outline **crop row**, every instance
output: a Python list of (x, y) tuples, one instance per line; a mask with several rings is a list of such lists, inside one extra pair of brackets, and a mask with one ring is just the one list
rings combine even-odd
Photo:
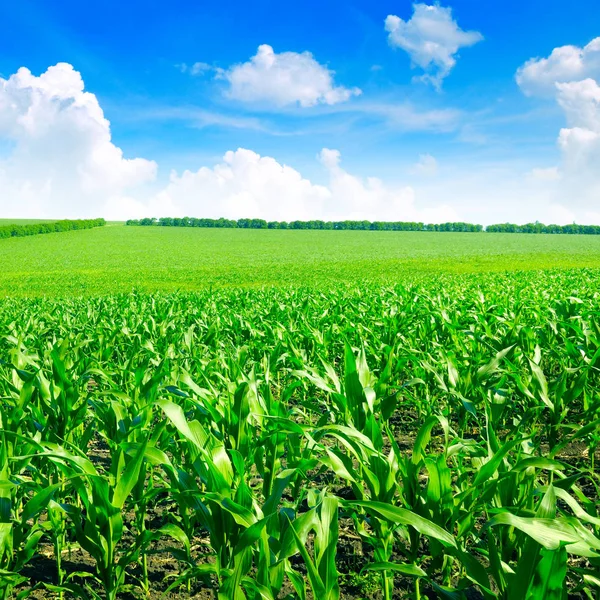
[(600, 516), (597, 450), (600, 439), (600, 298), (595, 281), (553, 274), (531, 283), (536, 276), (515, 275), (472, 285), (466, 279), (393, 288), (370, 287), (352, 290), (235, 290), (190, 294), (124, 295), (82, 300), (3, 300), (0, 312), (0, 598), (44, 592), (58, 596), (115, 599), (125, 592), (152, 597), (169, 589), (184, 596), (208, 592), (221, 599), (390, 598), (598, 598), (600, 587)]

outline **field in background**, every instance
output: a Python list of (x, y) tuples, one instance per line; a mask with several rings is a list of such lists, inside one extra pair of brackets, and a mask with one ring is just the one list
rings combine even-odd
[(155, 291), (197, 290), (223, 286), (311, 286), (326, 287), (335, 284), (352, 286), (366, 282), (389, 284), (440, 274), (462, 274), (545, 269), (600, 268), (600, 236), (553, 236), (549, 235), (346, 231), (300, 231), (162, 228), (134, 228), (115, 224), (106, 228), (0, 240), (0, 294), (23, 296), (62, 296), (88, 294), (94, 295), (138, 290)]
[(350, 231), (296, 231), (114, 226), (0, 240), (0, 600), (29, 596), (35, 599), (194, 598), (204, 600), (421, 600), (426, 597), (468, 600), (591, 600), (600, 589), (600, 319), (600, 236)]

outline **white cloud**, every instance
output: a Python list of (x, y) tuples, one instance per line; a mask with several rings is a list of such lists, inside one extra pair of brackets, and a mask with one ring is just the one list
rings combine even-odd
[(301, 175), (299, 171), (272, 158), (244, 149), (227, 152), (219, 164), (180, 174), (173, 172), (168, 185), (158, 192), (145, 189), (145, 184), (155, 179), (157, 166), (154, 162), (139, 158), (125, 160), (122, 150), (111, 141), (110, 126), (95, 95), (85, 91), (82, 77), (69, 64), (58, 64), (37, 77), (24, 68), (8, 79), (0, 79), (0, 137), (7, 149), (6, 157), (0, 160), (0, 212), (1, 216), (62, 217), (102, 216), (119, 219), (140, 216), (188, 215), (214, 217), (261, 217), (269, 219), (343, 219), (347, 218), (438, 221), (455, 218), (454, 212), (447, 206), (424, 208), (416, 206), (413, 189), (405, 186), (391, 187), (376, 178), (361, 179), (342, 169), (340, 151), (324, 149), (319, 156), (328, 176), (328, 185), (317, 185)]
[[(322, 212), (324, 204), (329, 197), (329, 191), (323, 186), (314, 185), (293, 168), (279, 163), (271, 157), (262, 157), (251, 150), (239, 149), (225, 153), (222, 162), (212, 167), (203, 167), (195, 172), (187, 170), (180, 175), (175, 172), (171, 174), (170, 183), (157, 197), (157, 205), (172, 207), (178, 215), (202, 216), (208, 218), (241, 218), (245, 217), (277, 219), (309, 219)], [(168, 209), (160, 215), (169, 216)]]
[(157, 166), (154, 162), (138, 158), (125, 160), (122, 150), (111, 142), (110, 123), (106, 119), (95, 95), (85, 91), (82, 77), (71, 65), (59, 63), (37, 77), (24, 67), (7, 79), (0, 78), (0, 137), (11, 141), (11, 150), (6, 158), (0, 160), (0, 209), (5, 216), (98, 216), (107, 201), (116, 203), (127, 191), (155, 178)]
[[(490, 165), (447, 163), (437, 177), (415, 177), (413, 185), (389, 183), (374, 177), (362, 177), (344, 167), (339, 150), (323, 149), (318, 157), (323, 169), (324, 183), (310, 180), (298, 170), (267, 156), (243, 149), (227, 152), (218, 164), (172, 174), (168, 184), (148, 189), (145, 185), (155, 179), (157, 164), (143, 159), (126, 160), (121, 149), (112, 142), (110, 126), (95, 96), (85, 90), (81, 77), (70, 65), (59, 64), (37, 77), (25, 69), (0, 83), (0, 217), (69, 217), (102, 216), (109, 218), (152, 216), (262, 217), (268, 219), (345, 219), (438, 221), (467, 220), (481, 223), (531, 220), (567, 222), (598, 222), (600, 143), (599, 84), (590, 78), (572, 82), (558, 82), (555, 98), (566, 114), (566, 126), (560, 133), (559, 142), (564, 158), (560, 168), (537, 168), (523, 177), (514, 176), (522, 164), (511, 164), (496, 172)], [(418, 126), (452, 126), (453, 114), (441, 113), (430, 118), (429, 114)], [(423, 154), (415, 168), (421, 174), (435, 172), (435, 158)], [(386, 107), (369, 106), (374, 114), (393, 118)], [(382, 170), (397, 158), (384, 155), (378, 158)], [(406, 120), (415, 112), (403, 107), (399, 118)]]
[(429, 154), (423, 154), (419, 156), (419, 161), (415, 164), (413, 168), (413, 172), (420, 175), (427, 176), (431, 177), (436, 175), (438, 171), (438, 162), (436, 158)]
[(600, 87), (597, 82), (591, 79), (586, 79), (582, 81), (557, 84), (557, 101), (564, 111), (569, 127), (561, 129), (558, 140), (559, 147), (562, 152), (565, 171), (576, 179), (578, 184), (584, 183), (587, 185), (600, 184), (600, 175), (598, 168), (600, 161)]
[(334, 85), (334, 72), (317, 62), (310, 52), (298, 53), (292, 52), (275, 53), (271, 46), (264, 44), (258, 47), (257, 54), (246, 63), (235, 65), (220, 74), (220, 78), (224, 79), (230, 84), (226, 94), (234, 99), (246, 102), (262, 102), (280, 106), (298, 104), (303, 107), (309, 107), (321, 104), (331, 105), (346, 101), (362, 92), (357, 88), (349, 88)]
[(558, 181), (561, 177), (560, 170), (556, 167), (542, 168), (535, 168), (530, 171), (529, 175), (532, 180), (542, 182), (547, 182)]
[(196, 62), (190, 65), (186, 63), (181, 63), (175, 66), (183, 73), (188, 73), (194, 76), (200, 75), (216, 69), (208, 63), (204, 62)]
[(338, 168), (341, 162), (341, 154), (339, 150), (333, 149), (323, 148), (319, 154), (318, 158), (322, 165), (329, 170), (332, 170)]
[(516, 81), (526, 95), (531, 96), (555, 96), (557, 84), (578, 81), (589, 78), (596, 79), (600, 76), (600, 36), (582, 48), (570, 45), (555, 48), (548, 58), (532, 58), (517, 70)]
[(324, 148), (320, 155), (321, 162), (329, 172), (329, 188), (331, 195), (328, 209), (339, 218), (364, 220), (443, 222), (457, 220), (457, 212), (449, 205), (436, 205), (426, 208), (416, 206), (414, 189), (409, 186), (390, 187), (377, 177), (360, 178), (345, 171), (341, 166), (341, 156), (339, 151)]
[(273, 133), (277, 130), (271, 130), (261, 122), (259, 118), (231, 113), (223, 113), (192, 106), (180, 105), (176, 106), (161, 106), (149, 108), (137, 108), (131, 118), (141, 120), (183, 122), (191, 127), (201, 129), (216, 126), (231, 129), (243, 129)]
[(556, 83), (558, 105), (564, 110), (569, 126), (600, 132), (600, 87), (595, 80), (589, 78), (581, 81), (566, 83)]
[(270, 157), (263, 157), (247, 149), (227, 152), (220, 163), (211, 168), (203, 167), (196, 172), (186, 171), (180, 175), (173, 173), (169, 184), (154, 200), (153, 210), (163, 205), (169, 208), (161, 211), (161, 215), (200, 215), (211, 218), (225, 217), (230, 218), (254, 217), (272, 220), (320, 219), (417, 220), (435, 222), (457, 219), (455, 211), (446, 205), (421, 208), (416, 205), (414, 191), (409, 186), (389, 187), (377, 178), (362, 179), (347, 172), (341, 166), (340, 151), (324, 148), (318, 158), (328, 173), (329, 181), (327, 186), (314, 184), (293, 168), (282, 164)]
[[(600, 84), (590, 77), (580, 80), (564, 81), (566, 72), (565, 68), (559, 68), (556, 58), (549, 62), (556, 55), (558, 50), (564, 51), (566, 47), (573, 53), (576, 47), (567, 46), (553, 51), (549, 59), (537, 59), (536, 63), (528, 62), (530, 70), (527, 81), (528, 86), (535, 80), (530, 73), (541, 73), (538, 83), (543, 82), (546, 89), (552, 89), (557, 102), (564, 112), (568, 127), (561, 129), (558, 138), (558, 143), (563, 159), (563, 170), (567, 176), (589, 180), (590, 177), (600, 180), (597, 167), (600, 160)], [(587, 56), (591, 52), (587, 48), (597, 42), (594, 46), (600, 46), (600, 37), (580, 51), (578, 56)], [(572, 77), (582, 73), (584, 69), (572, 67)], [(551, 87), (548, 78), (551, 74), (557, 78)], [(540, 70), (531, 69), (536, 65), (541, 65)], [(530, 85), (525, 91), (533, 89)], [(524, 67), (518, 71), (524, 73)]]
[(460, 48), (471, 46), (484, 39), (479, 32), (462, 30), (452, 16), (452, 10), (439, 5), (413, 4), (413, 16), (407, 22), (395, 15), (389, 15), (385, 21), (385, 28), (388, 33), (388, 40), (391, 46), (403, 49), (409, 54), (414, 67), (420, 67), (426, 73), (418, 79), (432, 83), (436, 88), (440, 87), (443, 80), (450, 72), (456, 63), (456, 58)]
[(585, 221), (591, 215), (600, 195), (600, 173), (598, 169), (600, 162), (600, 86), (596, 78), (600, 78), (600, 37), (584, 47), (566, 46), (554, 49), (548, 58), (537, 58), (529, 61), (517, 71), (516, 79), (525, 94), (544, 96), (551, 94), (564, 113), (567, 126), (560, 130), (557, 141), (561, 154), (561, 164), (554, 171), (540, 168), (539, 173), (547, 172), (555, 182), (554, 196), (560, 203), (569, 202), (569, 210), (574, 211), (576, 206)]

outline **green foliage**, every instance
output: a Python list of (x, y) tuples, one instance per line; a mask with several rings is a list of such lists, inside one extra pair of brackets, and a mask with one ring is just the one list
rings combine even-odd
[[(4, 298), (0, 309), (0, 599), (26, 595), (36, 580), (30, 566), (40, 551), (54, 558), (57, 575), (44, 589), (63, 597), (116, 599), (126, 592), (148, 595), (152, 588), (152, 556), (172, 565), (171, 589), (192, 597), (201, 582), (220, 600), (341, 599), (361, 588), (366, 597), (482, 597), (490, 600), (596, 598), (600, 590), (600, 508), (596, 450), (600, 441), (600, 330), (597, 276), (580, 272), (447, 278), (387, 287), (379, 285), (323, 289), (219, 289), (196, 293), (130, 294), (56, 300)], [(93, 572), (67, 571), (63, 560), (76, 547), (93, 563)]]
[(219, 228), (268, 229), (328, 230), (361, 230), (384, 231), (426, 231), (449, 232), (481, 232), (484, 228), (480, 225), (461, 222), (451, 222), (439, 224), (426, 224), (419, 222), (387, 222), (354, 221), (350, 220), (340, 221), (325, 221), (319, 220), (283, 222), (277, 221), (266, 221), (262, 219), (242, 219), (234, 220), (226, 219), (192, 218), (188, 217), (178, 218), (147, 218), (136, 220), (132, 219), (125, 222), (127, 226), (151, 226)]
[(178, 218), (147, 218), (136, 220), (132, 219), (127, 221), (125, 225), (134, 226), (161, 226), (217, 228), (286, 229), (313, 230), (360, 230), (383, 231), (417, 231), (440, 232), (474, 232), (505, 233), (554, 234), (571, 234), (600, 235), (600, 225), (578, 225), (574, 223), (567, 225), (545, 225), (538, 222), (521, 225), (509, 223), (488, 225), (485, 229), (482, 225), (460, 222), (451, 222), (436, 224), (427, 224), (419, 222), (355, 221), (350, 220), (340, 221), (324, 221), (320, 220), (284, 222), (274, 221), (266, 221), (262, 219), (244, 219), (234, 220), (226, 219), (192, 218), (188, 217)]
[[(520, 276), (523, 284), (546, 287), (565, 269), (575, 269), (565, 276), (571, 282), (583, 277), (595, 278), (600, 267), (600, 236), (521, 236), (508, 234), (478, 235), (455, 233), (354, 231), (219, 229), (160, 227), (130, 227), (109, 225), (59, 236), (36, 236), (0, 240), (0, 294), (14, 296), (67, 296), (113, 294), (135, 290), (148, 292), (205, 290), (220, 287), (305, 287), (329, 292), (334, 287), (360, 287), (366, 283), (390, 285), (436, 280), (444, 286), (505, 286), (506, 272), (531, 271)], [(455, 275), (464, 275), (458, 283)]]
[(12, 237), (21, 237), (47, 233), (52, 233), (86, 229), (104, 226), (106, 223), (104, 219), (100, 218), (99, 219), (77, 220), (64, 220), (53, 222), (29, 222), (25, 224), (21, 224), (17, 222), (7, 225), (0, 225), (0, 239)]
[(600, 235), (600, 225), (579, 225), (574, 223), (562, 226), (553, 224), (547, 225), (537, 222), (521, 225), (507, 223), (490, 225), (486, 227), (486, 231), (492, 233), (518, 233), (541, 234), (567, 234)]

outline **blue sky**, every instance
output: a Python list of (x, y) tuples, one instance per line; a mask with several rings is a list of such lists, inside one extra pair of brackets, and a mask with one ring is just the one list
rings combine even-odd
[[(441, 220), (451, 218), (488, 223), (496, 220), (589, 221), (600, 220), (595, 178), (589, 167), (600, 155), (587, 143), (583, 159), (579, 142), (561, 143), (562, 128), (600, 133), (597, 91), (578, 87), (560, 92), (539, 91), (534, 82), (553, 76), (552, 87), (600, 80), (600, 50), (583, 51), (600, 33), (600, 4), (591, 0), (571, 2), (507, 1), (500, 4), (470, 0), (415, 4), (405, 1), (284, 3), (267, 1), (218, 3), (196, 2), (59, 2), (27, 1), (0, 5), (3, 38), (0, 47), (0, 76), (5, 98), (0, 95), (0, 211), (7, 216), (75, 216), (103, 212), (110, 216), (187, 213), (196, 216), (263, 216), (267, 218), (340, 217)], [(567, 45), (574, 50), (563, 60), (535, 63), (519, 84), (516, 79), (518, 69)], [(262, 71), (253, 60), (260, 46), (271, 48), (263, 55), (277, 70)], [(15, 129), (10, 119), (20, 121), (36, 107), (39, 124)], [(44, 82), (40, 77), (55, 65), (64, 65)], [(32, 80), (15, 75), (23, 66), (31, 72)], [(111, 126), (97, 123), (99, 109)], [(586, 64), (573, 67), (573, 56)], [(290, 83), (280, 80), (294, 70)]]

